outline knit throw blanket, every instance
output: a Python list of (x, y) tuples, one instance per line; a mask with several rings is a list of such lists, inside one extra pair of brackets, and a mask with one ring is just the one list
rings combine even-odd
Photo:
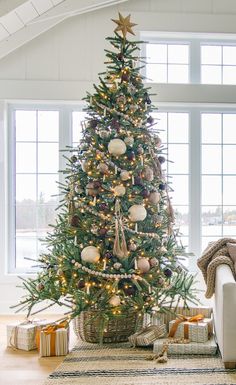
[(206, 249), (204, 251), (201, 257), (198, 259), (197, 264), (202, 272), (207, 287), (205, 295), (206, 298), (211, 298), (214, 293), (215, 289), (215, 282), (216, 268), (221, 264), (226, 264), (230, 267), (235, 279), (236, 279), (236, 275), (234, 267), (234, 263), (230, 257), (227, 246), (227, 243), (236, 243), (236, 239), (227, 238), (223, 238), (214, 242), (210, 242)]

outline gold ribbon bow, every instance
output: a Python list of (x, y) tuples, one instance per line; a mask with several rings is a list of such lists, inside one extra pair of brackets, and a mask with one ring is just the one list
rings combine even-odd
[(54, 356), (56, 351), (55, 340), (56, 342), (56, 330), (60, 329), (61, 328), (66, 328), (68, 327), (68, 323), (67, 321), (63, 321), (60, 323), (50, 324), (42, 328), (38, 328), (36, 334), (36, 345), (39, 351), (40, 349), (40, 335), (41, 331), (47, 335), (50, 335), (50, 352), (51, 356)]
[(169, 337), (174, 337), (180, 323), (187, 322), (189, 322), (184, 324), (184, 339), (188, 339), (189, 337), (189, 323), (196, 323), (203, 320), (204, 318), (205, 317), (201, 314), (197, 314), (197, 315), (191, 317), (182, 315), (178, 315), (178, 317), (175, 321), (171, 328), (169, 333)]

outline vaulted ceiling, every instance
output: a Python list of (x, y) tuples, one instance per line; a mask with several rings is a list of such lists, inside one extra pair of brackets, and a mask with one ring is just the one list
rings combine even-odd
[(128, 1), (129, 0), (27, 0), (0, 0), (0, 60), (4, 57), (15, 50), (68, 18), (78, 15), (114, 5)]

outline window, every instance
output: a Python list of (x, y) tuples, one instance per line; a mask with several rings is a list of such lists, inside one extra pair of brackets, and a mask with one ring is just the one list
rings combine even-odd
[(11, 122), (9, 141), (9, 154), (15, 154), (9, 158), (10, 180), (9, 189), (10, 193), (9, 230), (9, 272), (23, 272), (32, 271), (33, 259), (37, 258), (39, 254), (45, 251), (43, 240), (55, 222), (57, 214), (56, 209), (59, 202), (59, 195), (58, 182), (62, 180), (63, 176), (58, 169), (63, 169), (66, 161), (63, 157), (64, 152), (59, 152), (69, 145), (77, 145), (81, 131), (81, 122), (86, 115), (81, 111), (73, 111), (73, 108), (63, 107), (54, 108), (37, 106), (33, 109), (30, 105), (25, 108), (20, 106), (11, 108), (10, 112)]
[[(190, 267), (194, 269), (196, 258), (210, 241), (223, 236), (236, 237), (236, 167), (233, 161), (236, 150), (236, 108), (223, 105), (209, 108), (205, 105), (189, 105), (183, 106), (162, 106), (151, 114), (157, 121), (156, 129), (160, 132), (163, 148), (163, 155), (168, 159), (163, 165), (170, 187), (170, 197), (176, 214), (176, 225), (180, 231), (182, 243), (191, 252), (195, 252), (195, 257), (190, 258)], [(9, 189), (9, 249), (10, 261), (9, 272), (30, 272), (32, 264), (31, 258), (37, 257), (45, 248), (41, 240), (50, 229), (49, 223), (53, 224), (57, 213), (55, 209), (58, 204), (58, 189), (56, 181), (62, 181), (63, 175), (57, 171), (64, 169), (66, 161), (63, 157), (64, 152), (59, 151), (71, 145), (78, 146), (81, 135), (81, 123), (86, 118), (81, 106), (76, 109), (72, 106), (33, 106), (28, 105), (24, 108), (20, 106), (10, 107), (9, 145), (11, 153), (16, 155), (9, 160), (9, 168), (11, 175)]]
[(189, 214), (189, 153), (189, 114), (186, 112), (158, 112), (152, 115), (158, 120), (157, 129), (160, 130), (160, 135), (162, 139), (163, 147), (163, 154), (167, 156), (167, 161), (163, 169), (168, 176), (168, 182), (171, 190), (170, 193), (170, 197), (175, 210), (176, 224), (179, 229), (181, 236), (182, 243), (187, 247), (189, 243), (188, 235), (189, 237), (189, 220), (188, 222)]
[(147, 63), (146, 70), (146, 74), (147, 80), (151, 82), (164, 83), (188, 83), (189, 79), (189, 46), (186, 44), (166, 44), (153, 43), (147, 44), (146, 51)]
[(219, 45), (201, 44), (201, 82), (205, 84), (236, 84), (236, 46), (223, 45)]
[(236, 165), (234, 161), (236, 150), (236, 133), (235, 129), (236, 123), (236, 113), (202, 113), (201, 119), (202, 139), (202, 234), (203, 248), (207, 245), (209, 241), (217, 240), (220, 237), (236, 237)]
[(236, 36), (224, 34), (181, 33), (161, 33), (141, 32), (141, 38), (147, 42), (143, 49), (142, 56), (146, 58), (147, 64), (143, 70), (143, 74), (146, 78), (146, 82), (163, 83), (168, 83), (223, 84), (236, 84)]

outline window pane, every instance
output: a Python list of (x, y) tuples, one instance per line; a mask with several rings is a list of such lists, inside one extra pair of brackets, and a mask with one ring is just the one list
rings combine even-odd
[(187, 113), (169, 113), (168, 116), (168, 141), (171, 143), (188, 143), (188, 136), (189, 118), (189, 114)]
[(168, 172), (171, 174), (187, 174), (188, 172), (188, 145), (186, 144), (170, 144), (168, 147), (168, 159), (172, 161), (173, 162), (169, 162), (168, 167)]
[(15, 113), (15, 117), (16, 137), (16, 141), (36, 141), (36, 111), (25, 111), (17, 110)]
[(165, 64), (147, 64), (146, 67), (146, 76), (148, 81), (160, 83), (166, 83), (167, 81), (167, 65)]
[(188, 180), (189, 180), (188, 176), (182, 175), (174, 175), (170, 180), (171, 183), (170, 186), (174, 191), (170, 193), (170, 196), (173, 197), (172, 202), (173, 202), (173, 206), (178, 205), (188, 205), (189, 201), (188, 192)]
[(223, 146), (223, 173), (226, 174), (236, 174), (236, 162), (234, 161), (236, 153), (236, 145), (226, 145), (228, 146)]
[(16, 231), (17, 233), (21, 232), (25, 234), (26, 230), (32, 232), (36, 227), (36, 206), (31, 204), (33, 203), (31, 202), (24, 202), (24, 204), (17, 204), (16, 207)]
[(236, 143), (236, 114), (223, 114), (223, 142), (231, 144)]
[(177, 63), (179, 64), (183, 63), (187, 64), (189, 60), (189, 46), (187, 45), (170, 44), (169, 46), (168, 44), (168, 62), (171, 63)]
[(181, 65), (173, 64), (169, 64), (168, 67), (168, 82), (173, 83), (188, 83), (189, 79), (188, 75), (189, 69), (188, 65)]
[(38, 172), (41, 173), (54, 173), (58, 172), (59, 168), (59, 153), (58, 144), (52, 143), (39, 143), (38, 146)]
[(221, 236), (222, 232), (222, 211), (221, 206), (203, 206), (202, 209), (202, 215), (201, 213), (202, 221), (202, 234), (205, 235), (211, 235), (215, 236), (216, 235)]
[(54, 142), (58, 142), (59, 128), (59, 112), (57, 111), (38, 111), (38, 141)]
[[(52, 205), (46, 204), (48, 205), (40, 204), (37, 209), (38, 223), (38, 231), (43, 232), (49, 231), (50, 229), (50, 224), (55, 224), (56, 210), (57, 205)], [(43, 234), (40, 234), (40, 236), (43, 236)]]
[(36, 175), (16, 175), (16, 201), (20, 202), (24, 202), (26, 200), (30, 200), (35, 203), (36, 197)]
[(226, 66), (228, 67), (223, 67), (223, 84), (236, 84), (236, 66)]
[(230, 65), (236, 65), (236, 47), (234, 46), (224, 46), (223, 49), (223, 64)]
[(201, 63), (204, 64), (221, 64), (221, 57), (222, 47), (220, 46), (201, 45)]
[(82, 129), (81, 122), (85, 120), (86, 114), (87, 113), (75, 111), (72, 114), (72, 127), (73, 143), (78, 143), (80, 140), (82, 136)]
[(147, 62), (150, 63), (166, 63), (167, 61), (167, 45), (165, 44), (147, 44), (146, 47), (146, 52)]
[(202, 173), (205, 174), (219, 174), (222, 172), (221, 167), (222, 158), (221, 151), (221, 146), (219, 145), (202, 145)]
[(167, 114), (166, 112), (160, 113), (155, 113), (157, 112), (153, 113), (152, 112), (152, 116), (156, 119), (157, 119), (157, 123), (155, 127), (158, 130), (160, 130), (160, 134), (159, 134), (161, 138), (162, 142), (163, 143), (167, 143)]
[(201, 68), (201, 82), (204, 84), (220, 84), (222, 83), (221, 74), (221, 68), (220, 66), (206, 65), (202, 65)]
[(233, 206), (229, 207), (224, 207), (224, 222), (223, 233), (224, 237), (226, 235), (231, 237), (235, 237), (236, 235), (236, 206)]
[(223, 179), (223, 204), (226, 205), (235, 205), (236, 203), (236, 176), (224, 176)]
[(189, 232), (189, 211), (188, 206), (175, 206), (175, 223), (177, 228), (179, 228), (181, 234), (187, 236)]
[(36, 143), (16, 143), (16, 173), (35, 173), (36, 171)]
[(34, 260), (37, 256), (37, 242), (36, 238), (32, 237), (32, 232), (27, 232), (29, 233), (18, 234), (20, 233), (17, 234), (16, 241), (16, 253), (17, 257), (16, 262), (16, 268), (28, 269), (31, 268), (34, 263), (35, 262), (24, 259), (25, 257), (30, 258), (34, 258)]
[(52, 202), (58, 200), (58, 197), (52, 197), (52, 195), (57, 195), (58, 193), (58, 184), (55, 182), (59, 179), (57, 174), (53, 175), (39, 175), (38, 178), (38, 195), (39, 203), (43, 203)]
[(221, 177), (219, 176), (203, 176), (202, 179), (202, 204), (205, 205), (220, 205), (222, 200), (221, 185)]
[(203, 114), (201, 115), (202, 135), (202, 142), (205, 143), (221, 143), (221, 114)]

